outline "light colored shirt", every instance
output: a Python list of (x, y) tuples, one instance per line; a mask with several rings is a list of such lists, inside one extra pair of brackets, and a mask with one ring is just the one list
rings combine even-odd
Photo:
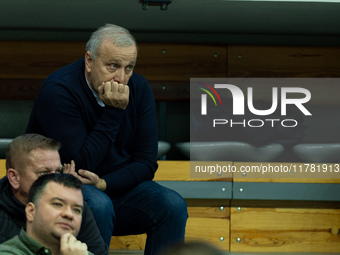
[(97, 102), (101, 107), (105, 107), (105, 105), (101, 100), (99, 97), (98, 93), (95, 92), (91, 87), (88, 82), (86, 75), (85, 74), (85, 79), (87, 83), (88, 86), (92, 92)]

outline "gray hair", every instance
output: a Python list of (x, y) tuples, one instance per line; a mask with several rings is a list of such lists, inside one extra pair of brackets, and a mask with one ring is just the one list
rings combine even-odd
[(101, 44), (104, 40), (111, 40), (114, 46), (125, 47), (135, 45), (137, 49), (137, 44), (135, 39), (130, 33), (128, 30), (122, 27), (112, 24), (107, 24), (99, 28), (94, 32), (92, 34), (88, 42), (87, 42), (85, 50), (90, 52), (91, 57), (95, 60), (95, 59), (97, 55), (97, 50)]

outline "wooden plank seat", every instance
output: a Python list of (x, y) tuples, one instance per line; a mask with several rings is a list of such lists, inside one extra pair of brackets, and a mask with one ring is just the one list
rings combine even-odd
[[(186, 240), (204, 240), (214, 244), (224, 250), (229, 250), (229, 228), (231, 188), (231, 178), (217, 180), (212, 178), (194, 179), (190, 178), (190, 161), (159, 161), (159, 168), (155, 176), (154, 180), (165, 186), (172, 188), (181, 194), (185, 198), (188, 205), (188, 210), (189, 216), (186, 231)], [(146, 234), (139, 235), (119, 236), (112, 236), (110, 247), (111, 250), (123, 249), (134, 250), (143, 250), (145, 246)], [(6, 172), (5, 167), (5, 159), (0, 159), (0, 177), (4, 176)]]
[[(256, 178), (236, 176), (232, 179), (224, 178), (218, 179), (214, 178), (196, 179), (190, 178), (190, 161), (159, 161), (159, 167), (154, 180), (176, 190), (186, 199), (189, 216), (186, 231), (186, 240), (204, 240), (213, 244), (226, 251), (235, 252), (274, 252), (282, 252), (282, 254), (291, 254), (291, 252), (336, 252), (340, 250), (340, 208), (339, 201), (340, 179), (320, 178), (316, 179), (270, 178)], [(132, 251), (143, 251), (147, 235), (118, 236), (112, 236), (110, 249), (120, 254), (119, 250)], [(5, 175), (5, 160), (0, 160), (0, 176)], [(251, 164), (256, 164), (248, 162), (232, 162), (233, 166)], [(330, 245), (323, 246), (324, 242)]]

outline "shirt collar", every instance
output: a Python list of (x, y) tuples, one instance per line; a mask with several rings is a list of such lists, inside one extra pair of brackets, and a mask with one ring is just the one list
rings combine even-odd
[(97, 102), (101, 107), (105, 107), (105, 105), (99, 97), (98, 93), (95, 92), (90, 86), (87, 79), (86, 75), (84, 74), (85, 75), (85, 79), (88, 86), (92, 92)]
[(19, 236), (19, 238), (24, 245), (32, 252), (35, 254), (44, 255), (50, 255), (52, 254), (50, 250), (46, 248), (33, 239), (27, 235), (25, 230), (23, 229), (21, 229)]

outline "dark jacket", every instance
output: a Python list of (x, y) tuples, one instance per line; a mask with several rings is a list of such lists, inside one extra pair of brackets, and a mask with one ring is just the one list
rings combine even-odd
[[(15, 197), (13, 193), (9, 182), (6, 176), (0, 180), (0, 244), (10, 239), (15, 236), (20, 234), (20, 230), (26, 226), (25, 205), (18, 201)], [(80, 231), (77, 237), (78, 240), (87, 244), (88, 250), (96, 255), (103, 255), (108, 254), (108, 248), (100, 235), (99, 231), (97, 227), (91, 211), (88, 207), (84, 201), (84, 206), (82, 218), (82, 223)]]
[(62, 164), (74, 160), (78, 169), (85, 169), (94, 172), (106, 181), (107, 187), (106, 191), (109, 195), (127, 191), (135, 187), (143, 181), (152, 180), (157, 169), (157, 146), (158, 140), (155, 102), (151, 86), (143, 77), (135, 73), (130, 78), (128, 84), (130, 92), (128, 107), (124, 110), (110, 106), (100, 107), (85, 79), (85, 66), (84, 57), (81, 60), (61, 68), (49, 76), (44, 82), (36, 98), (26, 131), (28, 133), (37, 133), (61, 142), (62, 146), (59, 152)]

